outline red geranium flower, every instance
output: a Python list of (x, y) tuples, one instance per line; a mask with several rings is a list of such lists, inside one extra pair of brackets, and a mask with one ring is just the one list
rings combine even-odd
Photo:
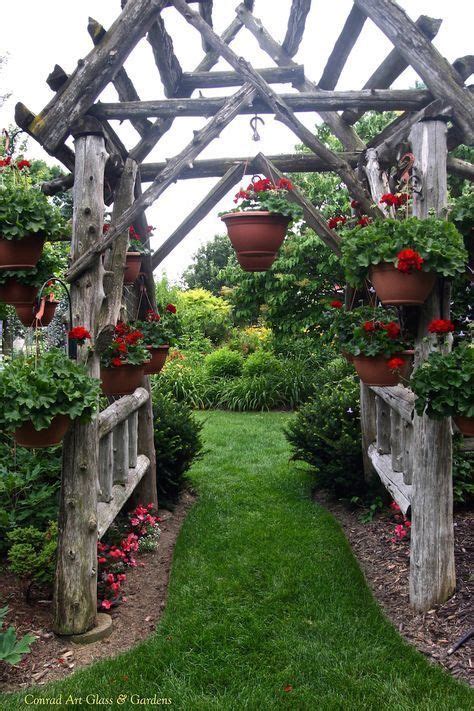
[(387, 361), (387, 367), (392, 371), (396, 371), (400, 370), (403, 366), (405, 362), (402, 358), (394, 357)]
[(358, 219), (357, 224), (362, 227), (364, 227), (370, 224), (372, 219), (365, 215), (363, 216), (362, 216)]
[(109, 609), (111, 608), (112, 603), (108, 600), (103, 600), (101, 603), (101, 607), (108, 610)]
[(343, 303), (339, 300), (334, 300), (330, 302), (330, 306), (334, 308), (339, 309), (343, 307)]
[(274, 189), (275, 187), (272, 181), (268, 178), (264, 178), (258, 180), (253, 183), (251, 183), (248, 189), (252, 189), (257, 193), (261, 192), (265, 192), (269, 190)]
[(146, 313), (146, 320), (150, 322), (159, 322), (161, 318), (161, 317), (158, 313), (151, 309), (148, 309)]
[(339, 224), (344, 225), (348, 219), (344, 216), (336, 216), (329, 219), (327, 224), (330, 229), (335, 229), (337, 228)]
[(25, 168), (30, 168), (31, 166), (31, 164), (29, 160), (23, 159), (17, 163), (17, 167), (19, 170), (23, 170)]
[(454, 324), (450, 320), (440, 319), (434, 319), (429, 323), (428, 328), (428, 332), (435, 334), (444, 334), (454, 332), (455, 328)]
[(176, 314), (177, 309), (175, 305), (169, 303), (166, 307), (166, 311), (171, 312), (169, 313)]
[(376, 326), (374, 322), (375, 321), (365, 321), (363, 325), (363, 329), (367, 332), (372, 332), (376, 330)]
[(396, 339), (400, 334), (400, 326), (395, 322), (390, 322), (383, 324), (383, 326), (382, 326), (386, 331), (388, 335), (391, 339)]
[(116, 357), (111, 360), (112, 367), (119, 367), (123, 365), (122, 360), (118, 357)]
[(388, 193), (381, 196), (380, 203), (386, 204), (390, 206), (396, 206), (398, 205), (398, 201), (397, 196), (391, 193)]
[(73, 328), (69, 331), (68, 336), (69, 340), (75, 340), (82, 344), (84, 343), (86, 339), (91, 339), (91, 335), (90, 335), (89, 331), (82, 326), (78, 326)]
[(397, 269), (403, 273), (410, 273), (414, 270), (420, 271), (422, 268), (423, 259), (417, 251), (410, 248), (405, 249), (400, 251), (397, 255)]
[(6, 167), (10, 165), (11, 163), (11, 157), (6, 157), (5, 159), (1, 159), (0, 162), (0, 167)]
[(282, 178), (277, 181), (276, 186), (279, 189), (284, 189), (288, 191), (292, 190), (293, 189), (293, 185), (291, 181), (286, 178)]

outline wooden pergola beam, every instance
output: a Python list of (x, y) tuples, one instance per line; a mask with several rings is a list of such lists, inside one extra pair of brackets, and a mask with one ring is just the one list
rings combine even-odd
[(157, 13), (165, 6), (165, 0), (134, 0), (134, 3), (127, 3), (122, 11), (102, 40), (84, 59), (80, 60), (77, 67), (62, 89), (29, 125), (28, 129), (38, 142), (49, 152), (55, 151), (68, 136), (71, 125), (85, 114), (101, 92), (113, 78), (132, 50), (137, 42), (147, 31), (153, 22)]
[[(289, 199), (302, 207), (306, 224), (313, 229), (327, 246), (338, 255), (340, 255), (340, 250), (341, 238), (335, 231), (328, 227), (326, 218), (312, 204), (295, 185), (292, 190), (288, 192)], [(274, 182), (284, 176), (269, 159), (260, 152), (254, 160), (264, 174)]]
[(291, 8), (285, 37), (282, 46), (283, 51), (291, 58), (297, 53), (304, 34), (307, 16), (311, 7), (311, 0), (293, 0)]
[[(378, 111), (401, 110), (416, 111), (429, 104), (433, 99), (431, 92), (421, 89), (404, 90), (321, 91), (293, 94), (279, 94), (278, 98), (295, 112), (304, 112), (337, 111), (349, 107), (354, 107)], [(227, 97), (188, 98), (180, 98), (153, 101), (97, 103), (88, 112), (101, 120), (121, 120), (142, 117), (157, 116), (165, 118), (172, 117), (196, 117), (213, 115), (225, 104)], [(244, 107), (242, 114), (256, 113), (269, 115), (273, 110), (266, 101), (256, 98), (251, 107)], [(244, 75), (241, 84), (245, 81)]]
[[(396, 48), (393, 48), (387, 56), (367, 81), (362, 88), (367, 90), (389, 88), (393, 83), (407, 68), (409, 64)], [(419, 30), (430, 40), (435, 37), (443, 21), (422, 15), (417, 19), (415, 23)], [(364, 111), (345, 110), (342, 115), (343, 120), (352, 125), (363, 115)]]
[[(214, 72), (204, 71), (194, 72), (183, 72), (181, 83), (181, 89), (186, 95), (199, 88), (216, 88), (240, 86), (243, 82), (241, 75), (234, 71), (216, 71)], [(268, 83), (284, 83), (293, 84), (301, 81), (304, 77), (304, 68), (301, 64), (288, 67), (274, 67), (257, 69), (258, 73), (262, 75)]]
[[(204, 2), (199, 2), (199, 12), (201, 16), (207, 23), (212, 29), (213, 25), (213, 21), (212, 17), (213, 7), (213, 0), (208, 0)], [(206, 53), (211, 49), (204, 40), (202, 43), (203, 48)]]
[(423, 34), (400, 6), (391, 0), (379, 0), (375, 3), (371, 0), (354, 0), (355, 4), (369, 17), (392, 42), (414, 69), (432, 92), (435, 97), (441, 98), (450, 104), (453, 109), (453, 117), (464, 135), (466, 143), (471, 144), (474, 139), (474, 102), (471, 95), (460, 85), (459, 76), (450, 64)]
[(192, 140), (183, 150), (167, 163), (166, 167), (155, 179), (148, 189), (134, 203), (131, 208), (125, 211), (116, 224), (112, 225), (105, 238), (101, 237), (82, 255), (80, 259), (73, 263), (67, 275), (67, 280), (72, 283), (86, 270), (92, 265), (99, 255), (103, 253), (113, 242), (116, 237), (134, 222), (138, 215), (155, 202), (158, 198), (172, 183), (176, 181), (184, 167), (195, 159), (222, 131), (239, 113), (242, 105), (252, 101), (256, 93), (256, 89), (250, 84), (246, 84), (233, 95), (229, 99), (226, 105), (200, 130), (195, 132)]
[[(287, 53), (283, 51), (282, 47), (269, 33), (264, 26), (260, 19), (254, 17), (245, 6), (245, 3), (241, 3), (236, 9), (236, 13), (247, 29), (253, 34), (260, 46), (272, 59), (278, 66), (287, 66), (294, 63)], [(319, 112), (320, 117), (328, 124), (334, 134), (341, 142), (346, 150), (364, 150), (365, 145), (352, 127), (345, 123), (337, 113), (331, 112)], [(306, 92), (316, 91), (318, 88), (315, 83), (311, 82), (305, 77), (301, 84), (294, 84), (299, 91)]]
[(211, 190), (205, 197), (192, 211), (170, 236), (166, 239), (154, 253), (151, 258), (152, 268), (155, 269), (188, 234), (193, 228), (197, 226), (228, 192), (234, 186), (241, 180), (245, 164), (235, 164), (227, 171), (223, 177)]
[(362, 30), (367, 18), (365, 13), (357, 7), (353, 5), (341, 32), (328, 59), (318, 84), (319, 88), (327, 90), (331, 90), (335, 88), (337, 84), (349, 56)]
[(175, 6), (187, 21), (201, 33), (229, 63), (237, 71), (241, 72), (256, 89), (264, 101), (268, 103), (278, 120), (285, 124), (309, 148), (317, 155), (334, 166), (334, 170), (346, 185), (352, 197), (358, 201), (365, 212), (377, 216), (381, 214), (379, 208), (373, 205), (367, 194), (365, 189), (350, 166), (342, 161), (330, 150), (308, 129), (296, 117), (291, 109), (274, 91), (244, 58), (237, 56), (208, 26), (197, 13), (193, 12), (187, 5), (184, 0), (173, 0)]
[(147, 39), (152, 49), (156, 65), (158, 69), (165, 92), (165, 96), (169, 98), (179, 96), (182, 73), (182, 69), (180, 63), (175, 54), (172, 38), (166, 30), (162, 17), (158, 13), (156, 20), (150, 28), (147, 35)]

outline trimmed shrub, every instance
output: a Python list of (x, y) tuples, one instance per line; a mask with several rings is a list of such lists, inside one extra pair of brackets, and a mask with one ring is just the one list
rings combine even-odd
[(48, 529), (44, 531), (40, 531), (34, 527), (17, 528), (7, 534), (10, 547), (8, 553), (9, 569), (14, 573), (28, 580), (49, 586), (53, 584), (55, 574), (58, 530), (56, 522), (50, 522)]
[(277, 374), (281, 369), (281, 361), (273, 353), (261, 350), (260, 350), (248, 356), (243, 367), (243, 373), (244, 377), (253, 377), (271, 374)]
[(350, 498), (364, 494), (366, 487), (364, 477), (360, 433), (359, 390), (358, 382), (354, 376), (347, 376), (320, 386), (309, 401), (301, 408), (294, 421), (286, 428), (286, 435), (293, 449), (293, 459), (308, 462), (314, 469), (317, 488), (326, 489), (338, 497)]
[(158, 495), (161, 505), (173, 507), (186, 484), (185, 476), (194, 461), (201, 456), (203, 447), (201, 437), (202, 425), (196, 421), (189, 406), (184, 403), (177, 402), (172, 396), (161, 393), (155, 390), (153, 394), (154, 437), (156, 452), (156, 464)]
[(209, 375), (214, 378), (233, 378), (237, 377), (241, 374), (244, 363), (242, 355), (236, 351), (233, 351), (227, 348), (221, 348), (216, 350), (212, 353), (206, 356), (205, 361), (205, 366)]

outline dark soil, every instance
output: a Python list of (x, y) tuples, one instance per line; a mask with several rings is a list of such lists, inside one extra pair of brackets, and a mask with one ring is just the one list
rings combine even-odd
[(8, 605), (10, 609), (6, 622), (15, 625), (18, 637), (28, 632), (38, 637), (30, 652), (17, 667), (11, 667), (0, 662), (0, 691), (8, 691), (42, 684), (64, 677), (79, 668), (108, 657), (114, 656), (136, 645), (154, 631), (165, 607), (174, 546), (182, 524), (195, 499), (190, 493), (185, 493), (172, 513), (165, 510), (159, 510), (161, 534), (157, 550), (152, 553), (142, 553), (137, 556), (137, 567), (127, 569), (127, 580), (124, 587), (126, 601), (110, 611), (113, 621), (113, 632), (107, 639), (88, 645), (76, 645), (51, 633), (52, 609), (51, 601), (38, 599), (38, 594), (30, 605), (25, 600), (25, 585), (15, 576), (3, 570), (0, 574), (0, 607)]
[(474, 589), (474, 577), (472, 570), (474, 547), (474, 518), (472, 512), (459, 512), (455, 514), (455, 555), (457, 584), (455, 594), (446, 602), (423, 614), (417, 614), (410, 609), (408, 585), (409, 563), (409, 540), (393, 542), (396, 522), (391, 514), (381, 514), (368, 524), (360, 522), (360, 511), (349, 510), (342, 504), (327, 497), (320, 492), (316, 492), (315, 500), (331, 512), (339, 521), (363, 570), (368, 584), (387, 616), (403, 636), (420, 651), (436, 663), (440, 664), (454, 676), (474, 685), (474, 641), (473, 637), (452, 654), (447, 653), (454, 644), (474, 627), (472, 596)]

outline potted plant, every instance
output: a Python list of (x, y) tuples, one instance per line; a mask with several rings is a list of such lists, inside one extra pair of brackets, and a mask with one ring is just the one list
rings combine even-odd
[(464, 272), (467, 256), (462, 237), (452, 223), (433, 218), (423, 220), (414, 217), (404, 220), (387, 219), (344, 232), (342, 244), (342, 261), (348, 282), (355, 286), (360, 285), (365, 278), (369, 278), (383, 304), (402, 305), (420, 305), (426, 300), (434, 285), (437, 274), (448, 278)]
[(400, 337), (400, 327), (396, 321), (385, 322), (374, 319), (370, 319), (356, 326), (353, 330), (352, 337), (346, 344), (346, 349), (352, 356), (352, 361), (360, 378), (365, 384), (375, 386), (395, 386), (402, 378), (407, 379), (410, 369), (413, 351), (406, 350), (406, 346)]
[(145, 320), (137, 322), (133, 325), (143, 334), (143, 341), (152, 358), (144, 366), (144, 373), (148, 375), (160, 373), (165, 363), (170, 347), (173, 343), (177, 330), (177, 324), (176, 307), (172, 304), (167, 304), (164, 311), (161, 315), (151, 309), (147, 311)]
[(47, 284), (39, 304), (37, 299), (32, 303), (18, 303), (14, 304), (17, 316), (23, 325), (27, 327), (45, 327), (49, 326), (55, 315), (56, 309), (59, 303), (60, 290), (56, 284), (52, 282)]
[(53, 446), (61, 441), (72, 420), (79, 418), (83, 423), (91, 420), (97, 408), (100, 394), (99, 381), (89, 376), (84, 367), (69, 359), (61, 349), (52, 349), (38, 356), (18, 357), (6, 363), (0, 374), (0, 395), (2, 402), (2, 408), (0, 414), (0, 427), (3, 431), (12, 432), (18, 445), (33, 448)]
[(35, 268), (22, 270), (0, 270), (0, 300), (14, 306), (23, 305), (31, 307), (31, 313), (33, 312), (34, 302), (39, 289), (46, 281), (58, 268), (64, 258), (55, 246), (50, 245), (46, 245), (42, 256)]
[(448, 355), (435, 350), (429, 355), (428, 359), (419, 366), (411, 377), (410, 385), (416, 396), (415, 405), (416, 412), (420, 415), (426, 414), (433, 419), (440, 419), (451, 416), (462, 434), (466, 436), (474, 436), (474, 343), (462, 344)]
[(33, 187), (27, 173), (30, 163), (25, 160), (15, 162), (4, 159), (0, 168), (0, 270), (19, 270), (34, 269), (40, 259), (46, 237), (58, 237), (65, 226), (58, 208), (51, 204), (39, 188)]
[(351, 363), (354, 356), (347, 350), (348, 343), (352, 340), (355, 328), (365, 321), (370, 320), (384, 322), (387, 316), (387, 311), (381, 307), (377, 307), (366, 305), (357, 307), (350, 310), (346, 309), (340, 300), (336, 299), (329, 302), (333, 317), (330, 329), (331, 338), (335, 346), (338, 347), (344, 357)]
[(143, 344), (143, 336), (142, 332), (123, 322), (118, 322), (114, 330), (114, 336), (111, 342), (101, 355), (101, 372), (102, 390), (107, 395), (113, 396), (133, 393), (135, 389), (141, 385), (144, 372), (144, 365), (150, 358), (150, 354)]
[(245, 271), (265, 271), (270, 268), (284, 239), (290, 222), (302, 218), (302, 209), (289, 200), (289, 194), (294, 187), (288, 179), (282, 178), (275, 183), (268, 179), (255, 176), (245, 191), (241, 188), (234, 198), (235, 203), (241, 202), (238, 208), (220, 214), (227, 227), (230, 240), (236, 252), (239, 263)]

